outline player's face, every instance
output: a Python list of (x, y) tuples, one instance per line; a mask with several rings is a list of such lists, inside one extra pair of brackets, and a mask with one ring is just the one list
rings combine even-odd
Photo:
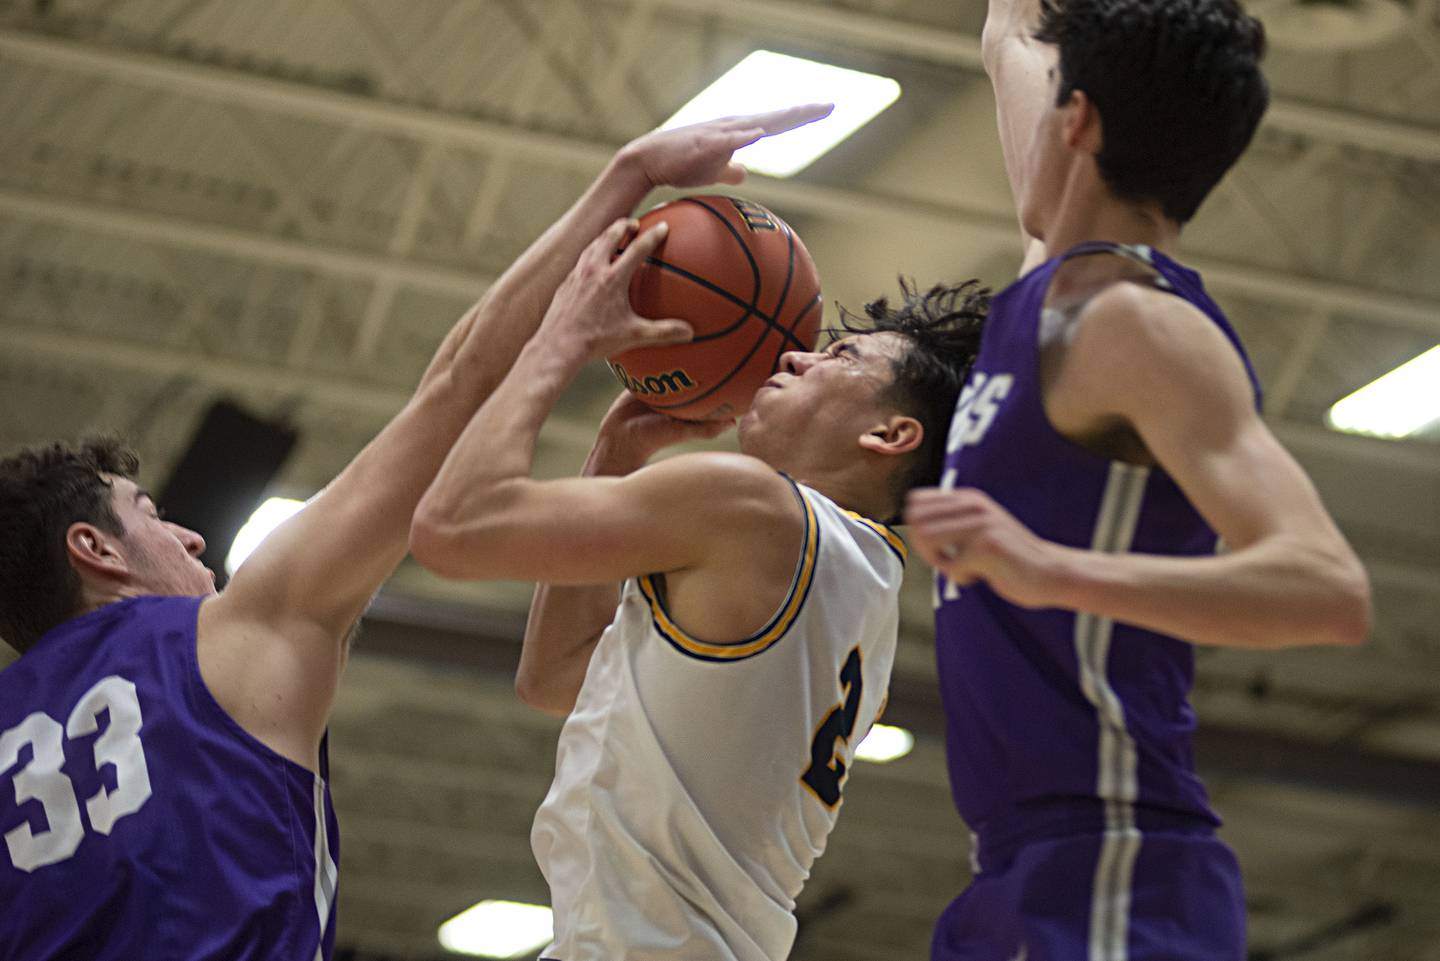
[(845, 336), (818, 352), (788, 352), (782, 356), (779, 370), (761, 387), (738, 427), (740, 448), (783, 470), (791, 455), (802, 450), (827, 452), (838, 458), (854, 457), (859, 437), (892, 412), (882, 398), (894, 381), (894, 365), (909, 347), (905, 337), (889, 332)]
[(126, 561), (133, 573), (132, 585), (152, 594), (189, 596), (215, 593), (215, 575), (198, 560), (205, 549), (205, 541), (197, 532), (162, 519), (150, 495), (126, 477), (112, 477), (112, 505), (126, 532), (121, 542)]

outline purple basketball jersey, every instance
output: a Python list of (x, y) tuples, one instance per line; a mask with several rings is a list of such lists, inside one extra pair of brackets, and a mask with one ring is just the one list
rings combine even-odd
[[(1062, 609), (1027, 610), (1008, 603), (983, 583), (961, 589), (941, 578), (937, 584), (937, 660), (947, 718), (947, 751), (952, 790), (960, 813), (975, 834), (977, 867), (1003, 864), (1027, 841), (1085, 831), (1208, 829), (1219, 822), (1194, 771), (1190, 737), (1196, 721), (1188, 702), (1194, 660), (1189, 644), (1148, 630)], [(944, 486), (977, 488), (987, 493), (1041, 538), (1076, 548), (1181, 556), (1214, 554), (1218, 538), (1164, 471), (1110, 461), (1069, 441), (1052, 428), (1041, 404), (1038, 332), (1047, 289), (1058, 264), (1070, 257), (1106, 252), (1139, 259), (1154, 268), (1156, 285), (1188, 300), (1219, 326), (1244, 358), (1243, 348), (1219, 309), (1204, 292), (1198, 275), (1150, 249), (1087, 243), (1038, 267), (995, 297), (971, 380), (960, 398), (949, 436)]]
[(201, 598), (146, 597), (109, 605), (53, 628), (0, 676), (0, 914), (0, 958), (15, 961), (49, 959), (202, 961), (317, 961), (332, 956), (338, 834), (323, 767), (320, 776), (280, 756), (246, 733), (214, 700), (198, 672), (195, 625)]

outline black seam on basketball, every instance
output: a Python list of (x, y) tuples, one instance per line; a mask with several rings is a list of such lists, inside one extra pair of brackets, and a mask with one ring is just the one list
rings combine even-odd
[(710, 205), (692, 197), (682, 199), (683, 202), (695, 205), (705, 210), (721, 224), (731, 235), (741, 250), (750, 266), (752, 275), (752, 291), (750, 303), (746, 305), (749, 310), (758, 311), (759, 302), (762, 292), (762, 279), (758, 262), (744, 239), (723, 213)]
[(656, 410), (665, 410), (690, 405), (705, 399), (726, 385), (743, 369), (763, 344), (765, 340), (772, 332), (776, 332), (777, 328), (773, 327), (768, 327), (762, 331), (759, 339), (733, 367), (725, 376), (703, 393), (669, 404), (661, 404), (646, 400), (646, 405)]
[[(795, 265), (795, 237), (793, 231), (786, 226), (787, 250), (787, 271), (778, 302), (774, 309), (774, 315), (778, 319), (783, 317), (784, 306), (788, 298), (792, 283)], [(794, 343), (797, 349), (806, 350), (805, 346), (792, 336), (793, 328), (782, 330), (782, 344), (787, 340)]]
[(758, 262), (743, 238), (721, 211), (695, 198), (682, 198), (679, 202), (690, 203), (707, 211), (721, 223), (737, 242), (751, 267), (754, 290), (751, 303), (747, 303), (730, 291), (683, 268), (651, 256), (646, 258), (647, 264), (688, 280), (743, 309), (745, 313), (733, 324), (722, 330), (694, 337), (689, 343), (710, 341), (737, 332), (752, 315), (761, 320), (765, 327), (759, 338), (726, 375), (702, 393), (667, 403), (645, 402), (654, 410), (666, 410), (686, 407), (699, 403), (725, 386), (743, 369), (759, 350), (771, 332), (779, 334), (781, 341), (772, 370), (791, 343), (798, 350), (810, 350), (793, 332), (820, 301), (818, 294), (798, 314), (788, 327), (776, 319), (783, 309), (792, 285), (796, 254), (796, 239), (793, 231), (786, 224), (787, 250), (787, 274), (775, 312), (776, 316), (771, 316), (759, 308), (758, 301), (762, 293)]
[(775, 319), (757, 308), (751, 307), (738, 297), (716, 284), (673, 264), (647, 257), (646, 264), (653, 266), (689, 280), (737, 306), (746, 309), (747, 313), (735, 324), (721, 331), (695, 337), (689, 343), (701, 342), (714, 339), (733, 332), (751, 315), (757, 317), (770, 329), (781, 335), (783, 341), (787, 338), (792, 339), (800, 350), (809, 350), (800, 341), (787, 331), (785, 327)]
[(729, 334), (740, 328), (751, 315), (758, 317), (769, 326), (777, 330), (782, 329), (776, 321), (762, 313), (752, 305), (748, 305), (738, 297), (716, 284), (673, 264), (651, 257), (646, 257), (646, 264), (676, 275), (692, 282), (719, 296), (745, 311), (734, 324), (721, 330), (694, 337), (689, 343), (703, 342), (720, 338)]
[[(751, 268), (754, 287), (751, 302), (744, 306), (767, 323), (773, 329), (782, 335), (782, 340), (787, 338), (794, 341), (799, 350), (809, 349), (788, 334), (778, 319), (788, 292), (794, 261), (794, 233), (786, 223), (786, 233), (789, 244), (789, 261), (785, 286), (780, 300), (772, 314), (760, 310), (759, 301), (764, 292), (758, 262), (745, 239), (724, 214), (709, 204), (690, 196), (681, 200), (700, 207), (708, 212), (720, 222), (731, 235), (742, 250)], [(739, 299), (735, 296), (734, 301), (739, 303)], [(785, 223), (777, 218), (777, 223)]]

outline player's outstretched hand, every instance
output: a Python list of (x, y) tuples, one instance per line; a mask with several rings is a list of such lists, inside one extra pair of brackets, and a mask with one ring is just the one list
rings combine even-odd
[(687, 421), (675, 418), (654, 410), (627, 391), (623, 391), (612, 404), (602, 422), (585, 469), (587, 475), (624, 475), (643, 467), (655, 453), (664, 448), (688, 441), (712, 439), (734, 426), (734, 420)]
[(909, 492), (904, 519), (909, 528), (909, 539), (924, 560), (958, 586), (966, 586), (982, 580), (1008, 601), (1026, 607), (1059, 606), (1065, 548), (1040, 539), (989, 496), (978, 490), (926, 488)]
[(731, 159), (734, 152), (764, 137), (782, 133), (826, 117), (833, 111), (833, 104), (808, 104), (757, 114), (724, 118), (670, 130), (655, 131), (638, 138), (621, 150), (620, 162), (634, 164), (644, 175), (650, 186), (699, 187), (715, 183), (739, 184), (746, 176), (743, 165)]
[(676, 319), (647, 319), (636, 314), (629, 299), (629, 285), (634, 272), (663, 241), (669, 228), (663, 221), (635, 237), (617, 257), (616, 252), (639, 226), (633, 219), (619, 219), (589, 245), (556, 292), (539, 330), (552, 345), (582, 352), (587, 360), (600, 359), (630, 348), (688, 342), (694, 335), (689, 323)]

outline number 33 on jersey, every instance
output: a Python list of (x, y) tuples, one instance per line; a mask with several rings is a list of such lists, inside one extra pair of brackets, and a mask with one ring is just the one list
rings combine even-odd
[[(108, 713), (108, 725), (92, 745), (94, 770), (103, 777), (108, 766), (113, 772), (114, 789), (102, 786), (84, 802), (91, 831), (108, 836), (118, 820), (139, 810), (152, 795), (149, 773), (139, 734), (143, 721), (135, 684), (114, 674), (93, 685), (71, 710), (63, 726), (58, 720), (38, 710), (0, 735), (0, 776), (10, 776), (17, 806), (37, 801), (45, 827), (37, 828), (35, 816), (5, 833), (4, 840), (11, 862), (17, 869), (28, 872), (71, 858), (85, 837), (85, 828), (73, 782), (66, 772), (65, 740), (75, 741), (99, 731), (101, 714)], [(28, 747), (28, 762), (20, 762)]]

